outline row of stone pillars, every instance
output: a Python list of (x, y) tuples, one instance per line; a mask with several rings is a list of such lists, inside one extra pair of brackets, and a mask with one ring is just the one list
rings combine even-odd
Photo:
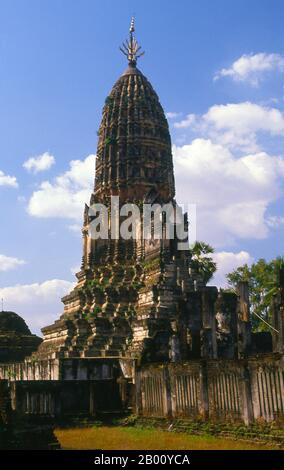
[[(244, 360), (241, 364), (227, 362), (227, 369), (221, 369), (228, 375), (236, 377), (237, 388), (235, 391), (240, 408), (238, 411), (232, 409), (225, 409), (219, 410), (216, 407), (216, 397), (212, 397), (212, 384), (214, 379), (220, 375), (218, 367), (220, 366), (219, 361), (201, 361), (192, 367), (191, 363), (180, 364), (178, 372), (176, 376), (174, 365), (154, 366), (148, 369), (143, 367), (137, 370), (136, 377), (136, 414), (143, 416), (151, 416), (162, 417), (170, 419), (188, 417), (196, 418), (197, 416), (202, 417), (204, 421), (215, 420), (225, 421), (229, 419), (237, 421), (243, 421), (245, 425), (250, 425), (254, 420), (253, 406), (251, 388), (251, 379), (248, 366)], [(177, 392), (175, 382), (177, 377), (189, 378), (183, 382), (188, 383), (194, 381), (194, 395), (196, 392), (198, 405), (194, 408), (189, 406), (187, 410), (184, 408), (184, 415), (177, 407)], [(149, 392), (146, 394), (145, 378), (150, 380), (152, 391), (151, 398), (149, 398)], [(226, 401), (224, 394), (229, 393), (233, 394), (232, 390), (225, 390), (219, 400)], [(187, 396), (189, 392), (184, 389), (181, 395)], [(233, 403), (233, 396), (230, 396), (228, 402)], [(191, 395), (191, 405), (194, 400)], [(183, 373), (180, 368), (184, 368)]]

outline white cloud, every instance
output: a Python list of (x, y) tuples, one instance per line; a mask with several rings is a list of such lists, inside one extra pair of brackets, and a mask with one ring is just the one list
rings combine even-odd
[(249, 253), (245, 251), (242, 251), (238, 253), (228, 252), (223, 251), (219, 252), (213, 254), (212, 256), (214, 260), (217, 264), (217, 270), (213, 278), (209, 284), (214, 285), (225, 288), (228, 284), (225, 276), (237, 268), (245, 264), (252, 265), (253, 259)]
[(216, 80), (222, 77), (231, 77), (235, 81), (242, 82), (246, 82), (253, 86), (258, 86), (261, 80), (267, 72), (276, 71), (284, 72), (284, 56), (274, 53), (269, 54), (267, 53), (258, 53), (256, 54), (243, 55), (238, 59), (228, 68), (224, 68), (217, 73), (214, 78)]
[(188, 114), (185, 119), (179, 122), (174, 123), (174, 127), (179, 129), (179, 128), (183, 129), (191, 127), (195, 122), (196, 117), (195, 116), (194, 114)]
[(166, 115), (167, 118), (170, 119), (174, 119), (178, 117), (178, 115), (179, 117), (181, 113), (175, 112), (167, 112)]
[(284, 115), (279, 109), (248, 102), (243, 102), (239, 103), (231, 103), (224, 105), (216, 105), (211, 107), (204, 115), (200, 116), (189, 114), (186, 119), (179, 122), (174, 123), (174, 127), (178, 129), (182, 129), (190, 127), (192, 131), (197, 132), (204, 137), (208, 137), (214, 141), (226, 146), (251, 152), (259, 150), (258, 135), (265, 133), (269, 136), (284, 136)]
[(48, 218), (50, 217), (70, 219), (77, 221), (81, 221), (84, 208), (84, 203), (88, 202), (93, 188), (93, 184), (95, 173), (95, 155), (90, 155), (84, 160), (75, 160), (70, 162), (70, 169), (65, 173), (59, 176), (53, 181), (45, 181), (40, 185), (40, 189), (34, 192), (29, 200), (28, 209), (29, 214), (36, 217)]
[(32, 331), (39, 333), (41, 328), (48, 325), (58, 318), (63, 311), (63, 306), (61, 302), (61, 297), (65, 295), (74, 287), (74, 283), (63, 280), (53, 279), (55, 280), (48, 280), (42, 283), (38, 283), (23, 285), (18, 285), (2, 288), (0, 288), (0, 298), (4, 299), (4, 309), (14, 311), (23, 317)]
[(19, 266), (26, 264), (27, 263), (23, 260), (19, 259), (15, 257), (10, 257), (0, 254), (0, 272), (4, 272), (9, 271), (15, 269)]
[(48, 170), (55, 164), (55, 158), (47, 152), (44, 153), (38, 156), (29, 158), (28, 160), (24, 162), (23, 167), (28, 171), (35, 174)]
[(284, 115), (278, 110), (279, 109), (261, 106), (250, 102), (244, 102), (240, 103), (221, 105), (216, 105), (210, 108), (208, 112), (203, 116), (204, 122), (213, 127), (218, 131), (223, 130), (233, 131), (238, 136), (246, 136), (249, 134), (259, 132), (266, 132), (272, 135), (284, 135)]
[(18, 186), (17, 180), (16, 177), (7, 175), (4, 174), (4, 172), (0, 170), (0, 186), (7, 186), (17, 188)]
[(277, 228), (283, 225), (284, 225), (284, 216), (269, 216), (266, 221), (268, 226), (272, 228)]
[(177, 183), (177, 196), (180, 203), (197, 203), (197, 238), (209, 242), (218, 247), (229, 243), (233, 243), (239, 238), (246, 238), (259, 239), (267, 237), (270, 228), (266, 221), (269, 205), (278, 199), (281, 193), (281, 183), (284, 177), (284, 159), (279, 157), (273, 157), (264, 152), (236, 157), (229, 149), (222, 145), (214, 143), (209, 139), (194, 139), (190, 145), (185, 145), (181, 147), (173, 146), (173, 151)]
[(31, 157), (23, 163), (23, 167), (28, 171), (35, 174), (41, 172), (48, 170), (55, 164), (55, 158), (47, 152), (46, 152), (42, 154), (34, 157)]
[[(278, 109), (249, 102), (213, 106), (202, 116), (189, 114), (187, 119), (175, 124), (176, 128), (183, 129), (183, 135), (188, 122), (191, 131), (185, 140), (190, 144), (179, 143), (173, 147), (177, 185), (177, 195), (180, 202), (197, 204), (197, 237), (209, 242), (218, 247), (227, 244), (234, 244), (240, 238), (262, 239), (268, 236), (271, 230), (281, 226), (281, 219), (276, 219), (269, 213), (270, 205), (279, 199), (283, 190), (284, 176), (284, 157), (274, 156), (264, 150), (262, 142), (274, 144), (276, 136), (283, 139), (284, 133), (284, 116)], [(193, 135), (201, 136), (192, 140)]]

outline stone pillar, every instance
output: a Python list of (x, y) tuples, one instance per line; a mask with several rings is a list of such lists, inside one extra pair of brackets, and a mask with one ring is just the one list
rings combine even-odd
[(279, 274), (278, 281), (279, 291), (273, 298), (271, 306), (272, 312), (272, 322), (273, 326), (276, 331), (272, 331), (273, 348), (273, 352), (277, 352), (282, 353), (284, 352), (284, 269), (280, 269)]
[(249, 287), (247, 282), (239, 282), (237, 288), (237, 292), (239, 297), (238, 328), (238, 354), (239, 358), (247, 357), (251, 349), (251, 329), (250, 312), (249, 291)]
[(94, 417), (95, 415), (96, 417), (96, 407), (95, 390), (95, 384), (92, 382), (90, 382), (89, 385), (89, 389), (90, 403), (90, 407), (89, 412), (90, 410), (90, 416)]
[(142, 397), (141, 377), (141, 371), (136, 368), (135, 373), (135, 412), (137, 416), (141, 415), (143, 414)]
[[(281, 305), (278, 312), (278, 343), (277, 352), (282, 353), (284, 352), (284, 305)], [(276, 336), (277, 335), (276, 331), (274, 336)]]
[(242, 369), (241, 377), (240, 381), (240, 385), (242, 400), (243, 408), (242, 410), (243, 418), (245, 425), (249, 426), (254, 420), (253, 406), (252, 401), (251, 384), (251, 380), (249, 372), (249, 370), (246, 364), (245, 364)]
[(163, 378), (165, 386), (165, 390), (164, 403), (165, 414), (167, 418), (171, 418), (172, 416), (172, 405), (171, 392), (172, 394), (171, 386), (170, 375), (169, 371), (168, 366), (165, 366), (164, 369), (163, 374)]
[(201, 363), (199, 375), (200, 385), (200, 413), (202, 417), (205, 421), (208, 420), (209, 416), (209, 404), (208, 385), (208, 381), (207, 366), (205, 361), (202, 361)]
[(202, 319), (201, 342), (201, 358), (212, 359), (217, 358), (216, 326), (215, 311), (215, 303), (218, 293), (217, 287), (207, 287), (202, 289)]
[(9, 387), (8, 380), (0, 380), (0, 425), (9, 426), (11, 423), (12, 414), (11, 401), (11, 396), (9, 391)]
[(117, 382), (119, 389), (119, 394), (122, 407), (123, 410), (127, 410), (128, 406), (130, 405), (129, 400), (129, 380), (124, 377), (120, 376), (117, 380)]
[(202, 309), (202, 304), (201, 293), (196, 291), (192, 292), (188, 292), (187, 299), (185, 310), (185, 319), (184, 321), (186, 330), (185, 333), (186, 337), (184, 347), (184, 354), (186, 358), (195, 359), (199, 359), (201, 356), (201, 339), (202, 319), (200, 313)]
[(250, 313), (249, 292), (249, 287), (247, 282), (239, 282), (237, 286), (237, 291), (240, 298), (240, 312), (241, 320), (245, 322), (250, 322)]

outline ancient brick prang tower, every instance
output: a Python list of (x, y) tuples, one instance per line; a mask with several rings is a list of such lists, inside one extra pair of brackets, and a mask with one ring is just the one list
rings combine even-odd
[[(190, 286), (188, 252), (179, 252), (176, 247), (176, 240), (159, 239), (144, 240), (142, 234), (136, 240), (112, 239), (110, 235), (108, 240), (93, 240), (90, 234), (90, 223), (92, 219), (86, 205), (83, 230), (83, 257), (81, 270), (77, 275), (78, 283), (74, 290), (62, 300), (65, 305), (64, 314), (55, 324), (43, 329), (44, 341), (39, 351), (40, 355), (71, 357), (75, 356), (92, 357), (135, 357), (154, 360), (163, 360), (174, 354), (181, 354), (176, 345), (176, 327), (183, 302), (183, 294)], [(136, 66), (140, 48), (134, 36), (134, 22), (132, 21), (129, 39), (122, 50), (127, 56), (130, 65), (115, 84), (105, 102), (98, 140), (95, 184), (90, 204), (102, 203), (110, 209), (111, 196), (119, 196), (119, 204), (136, 203), (139, 207), (145, 203), (172, 203), (176, 207), (171, 142), (167, 120), (157, 95), (150, 83)]]

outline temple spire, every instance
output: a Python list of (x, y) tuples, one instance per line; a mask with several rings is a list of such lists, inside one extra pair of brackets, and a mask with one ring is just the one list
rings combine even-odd
[(134, 17), (132, 17), (130, 26), (129, 35), (129, 40), (126, 40), (120, 48), (121, 52), (128, 58), (129, 64), (135, 66), (137, 62), (137, 59), (144, 55), (145, 52), (139, 52), (141, 51), (141, 47), (138, 43), (134, 35), (135, 31), (135, 21)]

